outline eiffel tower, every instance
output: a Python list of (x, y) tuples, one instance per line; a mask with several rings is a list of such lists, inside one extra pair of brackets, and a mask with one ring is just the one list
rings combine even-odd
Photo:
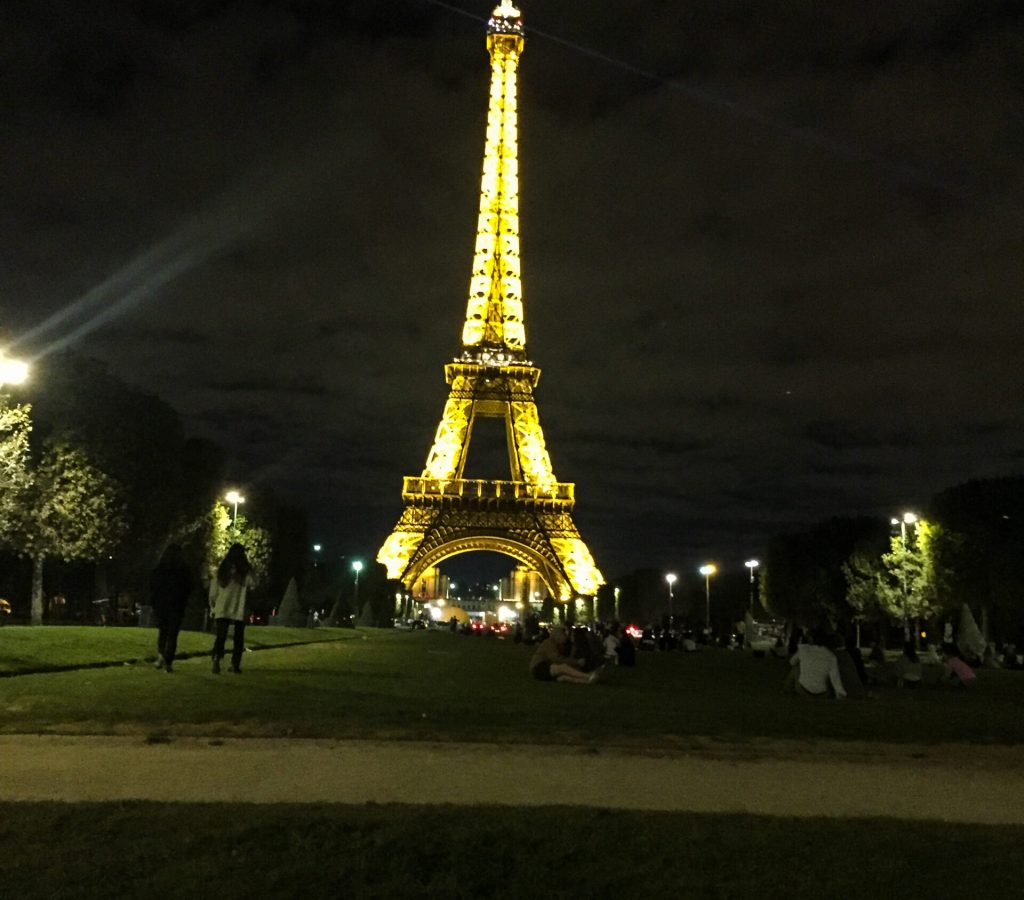
[[(544, 439), (533, 394), (541, 373), (526, 356), (519, 246), (517, 131), (517, 68), (524, 41), (520, 10), (507, 0), (495, 7), (486, 32), (491, 65), (490, 93), (475, 253), (460, 355), (444, 367), (450, 392), (422, 475), (403, 478), (403, 513), (376, 557), (409, 590), (424, 571), (451, 556), (470, 551), (495, 551), (510, 556), (538, 572), (553, 598), (563, 601), (582, 596), (593, 596), (604, 580), (573, 521), (574, 484), (557, 482)], [(463, 475), (475, 421), (483, 417), (504, 419), (511, 476), (509, 480), (466, 480)]]

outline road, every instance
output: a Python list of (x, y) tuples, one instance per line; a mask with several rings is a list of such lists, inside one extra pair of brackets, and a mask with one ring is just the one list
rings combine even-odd
[(262, 803), (577, 805), (623, 809), (765, 814), (774, 816), (879, 817), (995, 824), (1024, 824), (1024, 762), (1016, 748), (890, 746), (834, 744), (726, 744), (699, 741), (681, 752), (656, 753), (557, 746), (165, 736), (0, 735), (0, 801), (60, 800), (69, 802), (120, 800), (249, 802)]

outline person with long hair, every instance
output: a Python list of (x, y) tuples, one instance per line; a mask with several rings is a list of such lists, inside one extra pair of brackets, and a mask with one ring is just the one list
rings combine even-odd
[(215, 640), (212, 652), (212, 670), (214, 674), (220, 674), (229, 624), (234, 623), (231, 672), (241, 674), (240, 664), (244, 648), (245, 615), (247, 593), (253, 586), (252, 567), (241, 544), (235, 542), (229, 549), (210, 584), (209, 603), (215, 623)]
[(180, 545), (173, 543), (167, 546), (150, 578), (150, 599), (158, 629), (158, 651), (156, 668), (171, 673), (176, 652), (177, 642), (187, 604), (195, 582), (193, 574), (186, 561)]

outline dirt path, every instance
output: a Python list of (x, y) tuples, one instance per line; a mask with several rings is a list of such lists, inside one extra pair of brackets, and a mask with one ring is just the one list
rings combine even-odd
[(960, 748), (948, 753), (914, 754), (906, 751), (869, 759), (818, 744), (816, 752), (782, 756), (743, 747), (655, 755), (549, 746), (277, 739), (217, 739), (178, 736), (165, 743), (148, 743), (141, 737), (100, 736), (0, 735), (0, 801), (62, 800), (70, 802), (112, 800), (270, 802), (544, 805), (578, 805), (649, 810), (675, 810), (791, 816), (884, 817), (997, 824), (1024, 824), (1024, 772), (1018, 751), (1007, 748)]

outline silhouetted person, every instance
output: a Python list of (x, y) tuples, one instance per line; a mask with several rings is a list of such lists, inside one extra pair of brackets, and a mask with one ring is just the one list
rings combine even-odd
[(617, 648), (618, 660), (620, 666), (632, 667), (636, 665), (636, 645), (632, 638), (624, 628), (619, 636), (619, 644)]
[(158, 629), (158, 653), (156, 667), (170, 673), (175, 659), (177, 642), (188, 600), (194, 585), (194, 578), (185, 560), (180, 545), (171, 543), (165, 550), (157, 566), (150, 575), (150, 599)]
[[(867, 696), (866, 685), (866, 678), (861, 678), (860, 671), (863, 667), (863, 661), (853, 639), (849, 638), (844, 643), (840, 638), (836, 643), (834, 653), (844, 689), (848, 698), (853, 699), (862, 699)], [(858, 670), (858, 661), (861, 665)]]
[(897, 687), (917, 687), (921, 685), (923, 678), (923, 669), (912, 640), (904, 643), (903, 652), (894, 665), (894, 671)]
[(216, 625), (212, 672), (220, 675), (220, 661), (223, 657), (229, 623), (234, 623), (233, 644), (231, 671), (240, 675), (240, 666), (244, 645), (245, 614), (247, 591), (253, 587), (252, 569), (241, 544), (235, 543), (230, 548), (210, 585), (209, 602)]
[(851, 658), (857, 671), (858, 676), (862, 684), (868, 685), (868, 678), (866, 669), (861, 651), (857, 645), (856, 638), (852, 635), (847, 635), (845, 639), (845, 647)]

